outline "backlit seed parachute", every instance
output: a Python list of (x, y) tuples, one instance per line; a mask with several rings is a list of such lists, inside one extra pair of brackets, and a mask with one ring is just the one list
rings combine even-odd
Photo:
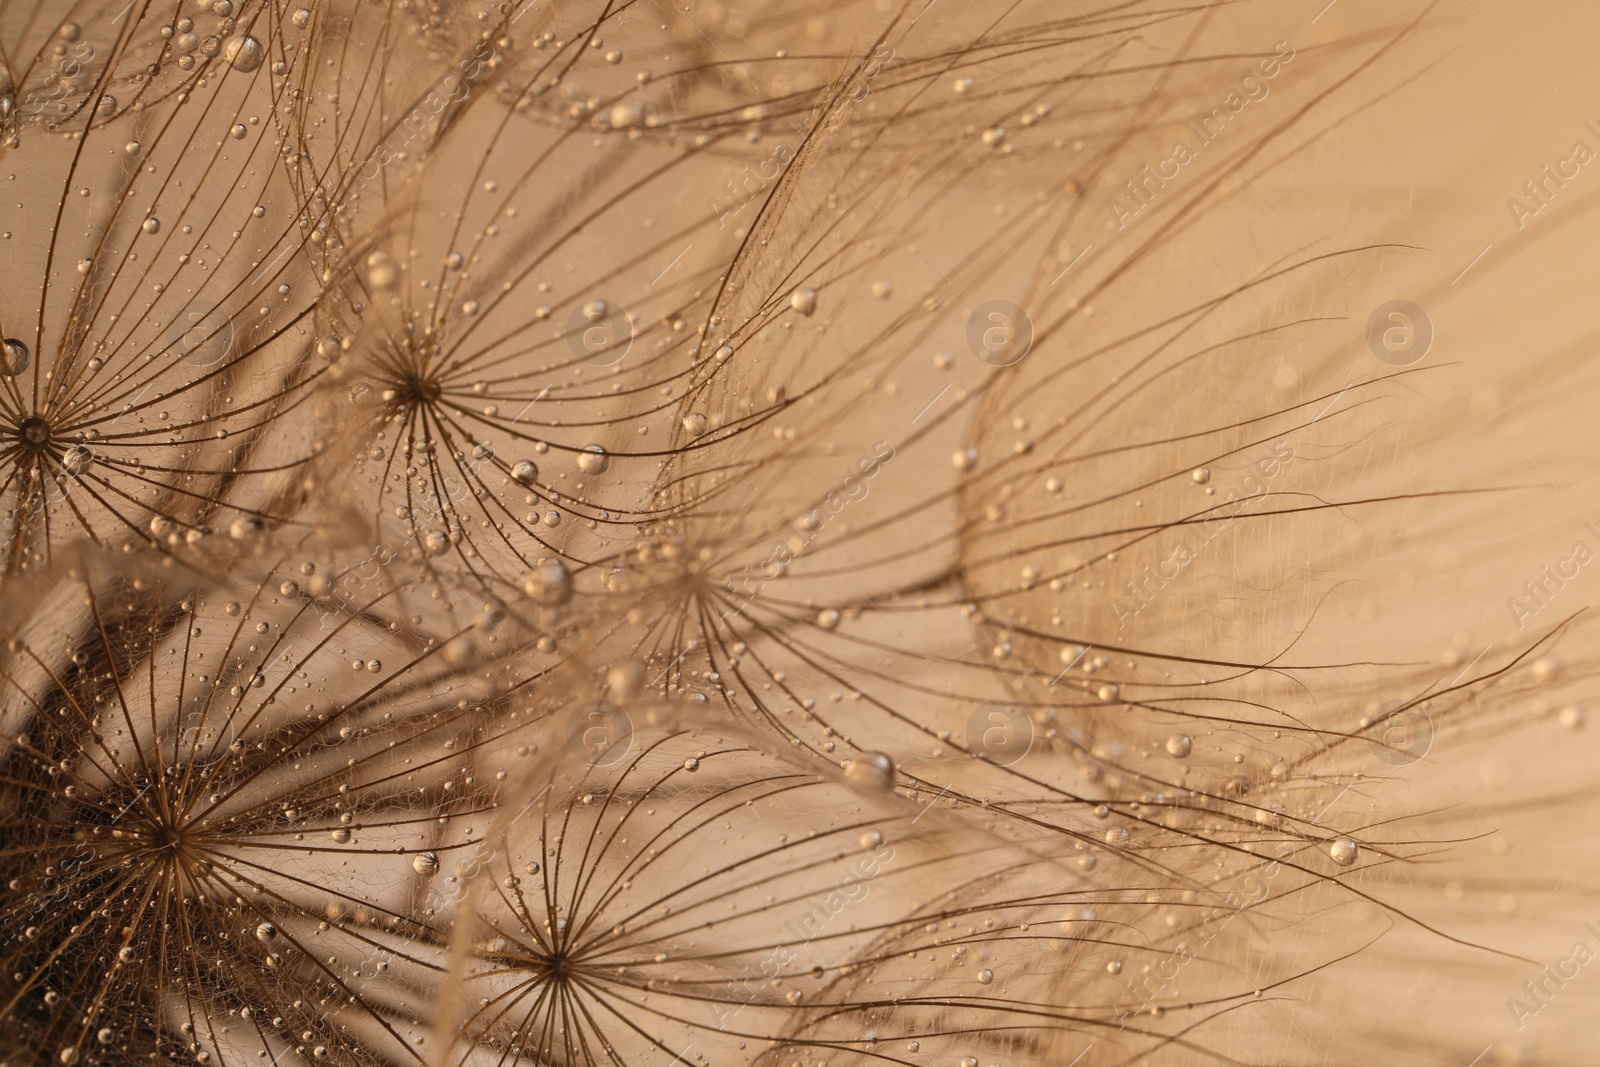
[(940, 812), (893, 797), (874, 776), (809, 771), (760, 748), (748, 735), (703, 725), (664, 730), (646, 724), (641, 703), (612, 711), (627, 725), (625, 742), (587, 760), (568, 760), (527, 781), (528, 801), (508, 803), (479, 851), (456, 926), (456, 950), (465, 954), (450, 985), (459, 997), (440, 1025), (459, 1036), (444, 1063), (657, 1063), (676, 1054), (692, 1062), (788, 1063), (793, 1058), (909, 1064), (999, 1053), (1014, 1063), (1060, 1062), (1059, 1050), (1090, 1043), (1105, 1026), (1108, 1006), (1065, 1008), (1046, 999), (1059, 973), (1091, 989), (1098, 954), (1117, 939), (1113, 917), (1128, 910), (1079, 871), (1066, 872), (997, 837), (983, 838)]
[(348, 609), (307, 592), (318, 570), (311, 562), (235, 560), (231, 578), (211, 582), (173, 565), (125, 567), (89, 555), (46, 581), (6, 591), (34, 596), (33, 618), (12, 628), (0, 672), (5, 704), (0, 926), (7, 932), (0, 983), (0, 1040), (19, 1063), (201, 1062), (239, 1064), (286, 1056), (339, 1063), (416, 1062), (448, 936), (421, 873), (471, 847), (487, 828), (497, 794), (536, 718), (511, 705), (510, 686), (483, 657), (446, 654), (450, 634), (425, 634), (398, 612), (404, 595), (383, 591)]
[(762, 58), (763, 79), (786, 78), (767, 106), (750, 102), (767, 80), (742, 88), (734, 108), (710, 86), (724, 75), (691, 61), (633, 74), (614, 56), (644, 55), (676, 36), (575, 9), (560, 15), (531, 11), (496, 49), (485, 92), (468, 85), (420, 141), (426, 165), (383, 170), (383, 184), (361, 189), (360, 235), (326, 299), (341, 353), (324, 394), (325, 437), (338, 440), (325, 481), (392, 547), (409, 546), (434, 559), (438, 570), (483, 583), (505, 597), (543, 560), (557, 558), (576, 569), (609, 561), (669, 509), (693, 506), (660, 492), (658, 473), (685, 447), (721, 452), (720, 440), (766, 423), (776, 405), (712, 417), (683, 400), (733, 352), (718, 339), (717, 299), (732, 261), (741, 273), (772, 266), (736, 259), (756, 210), (735, 230), (728, 205), (686, 191), (723, 188), (758, 163), (756, 183), (770, 186), (813, 130), (805, 124), (838, 95), (820, 59)]
[(303, 389), (319, 372), (313, 343), (322, 248), (315, 240), (329, 206), (294, 183), (282, 157), (299, 121), (290, 80), (307, 57), (294, 40), (301, 32), (280, 6), (230, 1), (191, 11), (173, 4), (129, 5), (124, 19), (109, 4), (30, 12), (10, 5), (0, 32), (31, 42), (40, 26), (54, 26), (53, 47), (38, 47), (24, 73), (55, 63), (56, 102), (33, 113), (23, 93), (0, 165), (10, 190), (5, 239), (11, 281), (0, 309), (5, 357), (0, 383), (0, 520), (6, 573), (39, 563), (71, 539), (168, 545), (217, 533), (243, 536), (283, 516), (314, 429), (295, 414)]

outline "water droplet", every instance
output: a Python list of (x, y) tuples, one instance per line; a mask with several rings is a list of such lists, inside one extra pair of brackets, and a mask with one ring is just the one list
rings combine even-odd
[(234, 69), (243, 72), (250, 72), (259, 68), (265, 56), (265, 50), (261, 42), (253, 36), (241, 35), (230, 39), (224, 48), (225, 57)]
[(880, 846), (883, 842), (883, 836), (881, 832), (877, 830), (870, 830), (862, 833), (859, 838), (859, 844), (863, 850), (871, 850)]
[(26, 370), (31, 361), (31, 353), (27, 344), (19, 339), (5, 338), (0, 345), (0, 373), (9, 376), (16, 376)]
[(979, 458), (978, 450), (973, 446), (965, 449), (956, 451), (952, 456), (952, 463), (957, 471), (967, 471), (976, 466)]
[(802, 288), (796, 290), (791, 294), (790, 301), (791, 308), (798, 314), (802, 316), (809, 316), (815, 312), (817, 305), (817, 293), (815, 289)]
[(159, 233), (161, 226), (160, 220), (154, 217), (150, 217), (144, 220), (141, 228), (147, 234), (153, 235)]
[(279, 931), (273, 922), (264, 921), (257, 926), (255, 932), (255, 937), (259, 940), (265, 943), (274, 941), (278, 936)]
[(690, 757), (684, 760), (683, 765), (684, 770), (690, 772), (694, 772), (698, 770), (700, 765), (699, 759), (695, 757)]
[(707, 420), (704, 414), (698, 413), (691, 413), (683, 417), (682, 425), (686, 433), (692, 437), (699, 437), (705, 433), (707, 425)]
[(330, 838), (337, 843), (348, 843), (351, 839), (351, 832), (348, 828), (342, 827), (333, 829), (330, 833)]
[(432, 557), (444, 552), (449, 547), (449, 537), (441, 531), (433, 530), (426, 533), (422, 539), (422, 545), (425, 552)]
[(98, 101), (96, 108), (97, 113), (100, 118), (111, 118), (118, 112), (119, 103), (115, 96), (108, 94), (103, 94)]
[(295, 11), (291, 17), (291, 21), (297, 28), (304, 29), (309, 24), (311, 17), (311, 13), (308, 9), (302, 8)]
[(81, 475), (88, 471), (94, 459), (94, 451), (84, 444), (76, 444), (67, 450), (62, 459), (62, 466), (68, 473), (76, 476)]
[(857, 786), (880, 791), (887, 791), (893, 788), (895, 780), (895, 766), (893, 760), (886, 754), (879, 752), (868, 752), (849, 760), (845, 768), (845, 778)]
[(1194, 469), (1191, 473), (1191, 478), (1195, 484), (1204, 485), (1210, 481), (1211, 474), (1209, 468), (1203, 467)]
[(1359, 846), (1353, 839), (1346, 837), (1338, 837), (1331, 842), (1328, 849), (1330, 857), (1340, 866), (1349, 866), (1356, 860), (1359, 850)]
[(612, 107), (609, 114), (610, 125), (615, 128), (627, 128), (640, 125), (645, 117), (645, 109), (643, 103), (637, 100), (632, 100), (619, 103)]
[(243, 124), (236, 124), (231, 127), (230, 132), (231, 136), (237, 140), (242, 140), (248, 135), (248, 128)]
[(609, 467), (609, 457), (604, 447), (597, 444), (592, 444), (584, 447), (578, 455), (577, 464), (580, 470), (587, 474), (597, 474), (604, 473)]
[(131, 156), (137, 156), (141, 154), (142, 150), (142, 143), (136, 140), (131, 140), (125, 146), (125, 152)]
[(819, 612), (816, 622), (819, 627), (825, 630), (833, 630), (838, 627), (841, 617), (840, 612), (836, 609), (829, 608)]
[(549, 606), (560, 606), (570, 601), (573, 591), (572, 574), (560, 560), (549, 560), (539, 565), (523, 579), (522, 586), (529, 597), (539, 604)]
[(980, 984), (992, 984), (994, 976), (992, 970), (986, 968), (979, 971), (977, 975), (977, 979)]
[(537, 484), (539, 476), (539, 469), (533, 461), (524, 459), (516, 462), (511, 469), (511, 474), (514, 480), (525, 486), (532, 486)]
[(1190, 754), (1192, 746), (1192, 740), (1188, 735), (1180, 734), (1175, 734), (1168, 738), (1165, 744), (1166, 751), (1175, 758), (1183, 758)]
[(1107, 845), (1119, 848), (1127, 845), (1130, 839), (1129, 831), (1122, 827), (1114, 827), (1105, 831), (1103, 836)]
[(374, 251), (366, 259), (369, 284), (377, 291), (392, 289), (399, 282), (399, 269), (395, 262), (385, 251)]
[(420, 875), (426, 877), (431, 876), (439, 870), (440, 864), (438, 856), (431, 851), (417, 854), (412, 861), (413, 868)]

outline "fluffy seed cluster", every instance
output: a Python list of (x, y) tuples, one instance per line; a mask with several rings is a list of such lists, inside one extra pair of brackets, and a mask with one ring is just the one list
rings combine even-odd
[[(1375, 784), (1412, 775), (1443, 736), (1495, 741), (1582, 672), (1551, 667), (1552, 629), (1443, 668), (1328, 637), (1320, 622), (1363, 557), (1342, 526), (1454, 491), (1373, 461), (1418, 367), (1349, 358), (1352, 322), (1399, 242), (1348, 230), (1337, 245), (1244, 212), (1238, 202), (1408, 75), (1416, 22), (1319, 37), (1279, 14), (1208, 4), (836, 0), (746, 4), (579, 0), (24, 0), (0, 7), (0, 576), (0, 1067), (192, 1065), (1048, 1065), (1470, 1061), (1447, 1012), (1349, 1025), (1421, 957), (1515, 987), (1529, 953), (1456, 921), (1477, 823), (1421, 787), (1401, 801)], [(1531, 874), (1504, 893), (1577, 892)]]

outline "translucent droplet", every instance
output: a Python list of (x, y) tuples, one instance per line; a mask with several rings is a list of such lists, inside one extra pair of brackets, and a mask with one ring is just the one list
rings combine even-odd
[(426, 533), (422, 539), (422, 545), (425, 552), (432, 557), (444, 552), (449, 547), (449, 537), (441, 531), (434, 530)]
[(700, 765), (699, 759), (695, 757), (690, 757), (684, 760), (683, 765), (684, 770), (690, 772), (694, 772), (698, 770)]
[(526, 459), (515, 462), (511, 469), (511, 474), (514, 480), (525, 486), (532, 486), (537, 484), (539, 476), (539, 470), (536, 464), (530, 460)]
[(816, 622), (819, 627), (825, 630), (833, 630), (838, 627), (841, 617), (840, 611), (830, 608), (819, 612)]
[(1192, 746), (1192, 740), (1188, 735), (1180, 734), (1175, 734), (1168, 738), (1165, 744), (1166, 751), (1175, 758), (1183, 758), (1190, 754)]
[(1130, 837), (1128, 830), (1122, 827), (1113, 827), (1104, 832), (1104, 839), (1107, 845), (1120, 848), (1128, 844)]
[(604, 447), (597, 444), (592, 444), (584, 447), (578, 455), (577, 464), (580, 470), (587, 474), (597, 474), (604, 473), (609, 467), (609, 457)]
[(342, 827), (333, 829), (330, 833), (330, 838), (337, 843), (348, 843), (351, 839), (351, 832), (348, 828)]
[(1194, 469), (1191, 473), (1191, 478), (1194, 483), (1203, 485), (1209, 482), (1211, 474), (1209, 468), (1203, 467)]
[(881, 832), (877, 830), (870, 830), (862, 833), (859, 838), (859, 844), (863, 850), (870, 850), (875, 849), (883, 843), (883, 836)]
[(438, 856), (432, 852), (423, 852), (415, 856), (412, 864), (415, 871), (424, 877), (431, 876), (439, 870), (440, 864)]
[(977, 975), (977, 979), (980, 984), (992, 984), (994, 977), (992, 970), (986, 968), (979, 971)]
[(802, 316), (809, 316), (815, 312), (817, 305), (817, 293), (815, 289), (803, 288), (794, 291), (790, 298), (791, 308), (798, 314)]
[(241, 35), (230, 39), (224, 47), (224, 55), (233, 68), (241, 72), (250, 72), (259, 68), (265, 56), (265, 50), (261, 42), (253, 36)]
[(6, 337), (0, 345), (0, 372), (8, 376), (15, 376), (25, 371), (31, 362), (31, 354), (28, 344), (18, 339)]
[(645, 115), (645, 109), (643, 103), (637, 99), (616, 104), (612, 108), (609, 115), (610, 125), (616, 128), (627, 128), (639, 125), (643, 122)]
[(102, 94), (96, 106), (98, 117), (105, 118), (113, 117), (118, 111), (119, 103), (115, 96), (108, 94)]
[(965, 449), (956, 451), (952, 456), (952, 465), (959, 471), (967, 471), (976, 466), (979, 456), (978, 449), (970, 447)]
[(399, 282), (399, 270), (393, 259), (384, 251), (375, 251), (366, 258), (369, 285), (379, 291), (391, 289)]
[(1330, 857), (1340, 866), (1349, 866), (1356, 860), (1359, 850), (1359, 846), (1353, 839), (1346, 837), (1338, 837), (1331, 842), (1328, 849)]
[(144, 220), (141, 228), (147, 234), (153, 235), (159, 233), (161, 226), (160, 220), (154, 217), (150, 217)]
[(62, 466), (68, 473), (76, 476), (81, 475), (88, 471), (94, 460), (94, 451), (84, 444), (77, 444), (68, 449), (62, 458)]
[(682, 425), (686, 433), (692, 437), (699, 437), (705, 433), (707, 425), (707, 420), (704, 414), (698, 413), (691, 413), (683, 417)]
[(255, 934), (256, 938), (263, 942), (272, 942), (277, 938), (279, 932), (276, 926), (271, 922), (263, 921), (256, 927)]
[(231, 136), (237, 140), (242, 140), (248, 135), (248, 129), (243, 123), (233, 125), (230, 130)]
[(572, 574), (560, 560), (549, 560), (537, 567), (524, 578), (522, 585), (528, 596), (539, 604), (549, 606), (560, 606), (570, 601), (573, 591)]
[(279, 590), (281, 594), (286, 597), (294, 597), (298, 595), (300, 587), (297, 581), (291, 579), (283, 581), (280, 585)]
[(895, 780), (895, 766), (893, 760), (886, 754), (879, 752), (865, 753), (850, 760), (845, 767), (845, 775), (848, 780), (857, 786), (879, 791), (887, 791), (893, 788)]
[(311, 18), (311, 13), (308, 9), (302, 8), (295, 11), (291, 17), (292, 23), (298, 28), (303, 29), (308, 26)]

